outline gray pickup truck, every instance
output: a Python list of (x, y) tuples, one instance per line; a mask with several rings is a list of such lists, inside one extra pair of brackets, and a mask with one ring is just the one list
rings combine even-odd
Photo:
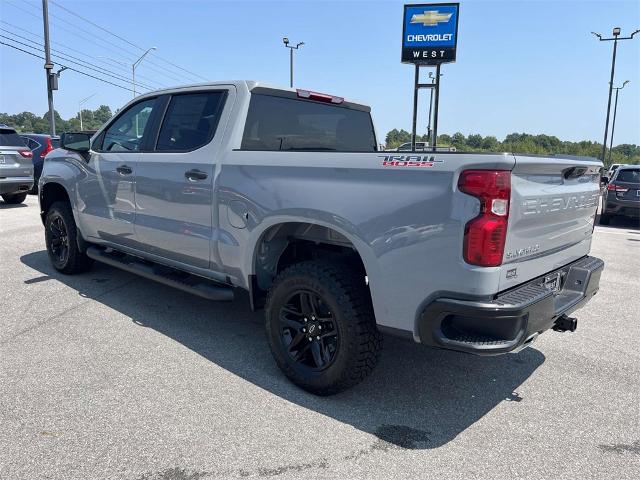
[(87, 270), (96, 260), (213, 300), (232, 300), (236, 288), (248, 290), (252, 308), (265, 308), (267, 338), (277, 364), (294, 383), (316, 394), (328, 395), (358, 383), (372, 370), (378, 360), (383, 333), (399, 335), (429, 346), (483, 355), (520, 351), (546, 330), (573, 331), (577, 321), (568, 314), (584, 305), (598, 290), (603, 262), (589, 254), (598, 197), (601, 163), (593, 159), (518, 155), (507, 153), (476, 154), (379, 151), (369, 107), (342, 98), (310, 91), (275, 88), (251, 81), (233, 81), (158, 91), (135, 98), (91, 138), (86, 134), (65, 134), (61, 147), (48, 155), (39, 184), (39, 198), (48, 252), (55, 269), (70, 274)]

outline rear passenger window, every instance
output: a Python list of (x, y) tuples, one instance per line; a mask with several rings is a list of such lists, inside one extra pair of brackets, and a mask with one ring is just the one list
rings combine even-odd
[(201, 147), (210, 142), (214, 135), (220, 116), (226, 92), (218, 91), (216, 92), (204, 92), (174, 95), (169, 104), (159, 134), (156, 151), (190, 151)]
[(241, 146), (242, 150), (281, 151), (315, 151), (368, 152), (377, 150), (372, 121), (369, 112), (342, 106), (325, 103), (273, 96), (252, 93)]
[(39, 146), (39, 144), (33, 140), (27, 137), (20, 137), (22, 138), (24, 143), (29, 149), (33, 150)]
[(632, 183), (640, 183), (640, 169), (624, 169), (618, 171), (618, 175), (615, 179), (616, 181)]
[(0, 146), (25, 146), (25, 143), (22, 138), (18, 135), (14, 129), (10, 128), (0, 128)]

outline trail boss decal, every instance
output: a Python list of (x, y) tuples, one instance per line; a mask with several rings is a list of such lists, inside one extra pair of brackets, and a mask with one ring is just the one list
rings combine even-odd
[(383, 159), (382, 166), (391, 167), (433, 167), (437, 164), (444, 163), (444, 160), (436, 159), (435, 156), (423, 155), (379, 155), (378, 157)]

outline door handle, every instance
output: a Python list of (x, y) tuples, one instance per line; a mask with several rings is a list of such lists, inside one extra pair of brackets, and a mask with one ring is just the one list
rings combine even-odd
[(185, 172), (185, 176), (187, 179), (195, 181), (196, 180), (203, 180), (207, 178), (208, 177), (207, 173), (204, 172), (196, 169), (192, 169)]
[(132, 168), (126, 165), (121, 165), (116, 168), (116, 170), (119, 174), (124, 175), (128, 175), (132, 173)]

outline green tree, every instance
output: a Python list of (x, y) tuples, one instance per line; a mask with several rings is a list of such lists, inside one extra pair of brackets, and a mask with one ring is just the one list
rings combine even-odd
[(466, 138), (462, 133), (458, 132), (456, 132), (451, 138), (451, 140), (452, 146), (456, 147), (457, 150), (466, 150), (467, 148), (466, 142)]
[(411, 142), (411, 134), (403, 129), (401, 130), (393, 129), (387, 134), (386, 139), (386, 144), (387, 148), (394, 148), (398, 147), (401, 143)]
[[(6, 113), (0, 113), (0, 123), (14, 127), (18, 132), (25, 133), (49, 133), (49, 120), (48, 111), (39, 116), (31, 112), (22, 112), (16, 114), (10, 115)], [(106, 105), (101, 105), (98, 109), (94, 110), (85, 109), (82, 111), (83, 117), (83, 129), (94, 130), (99, 128), (112, 117), (112, 110)], [(61, 133), (67, 131), (76, 131), (80, 129), (79, 119), (77, 115), (68, 120), (64, 120), (59, 113), (55, 110), (56, 128), (56, 132)]]
[[(508, 151), (516, 153), (539, 154), (564, 154), (600, 158), (602, 147), (598, 142), (585, 140), (577, 142), (563, 141), (557, 137), (544, 134), (534, 135), (523, 133), (509, 133), (501, 143), (495, 136), (484, 136), (477, 134), (472, 134), (467, 137), (458, 131), (451, 136), (447, 134), (438, 135), (438, 145), (445, 146), (454, 146), (459, 151), (483, 151), (490, 152)], [(611, 149), (611, 161), (609, 161), (609, 151), (607, 151), (605, 166), (609, 167), (609, 163), (640, 164), (640, 146), (633, 144), (621, 144)], [(401, 143), (410, 141), (410, 134), (403, 130), (393, 129), (387, 136), (387, 148), (395, 147)], [(427, 140), (425, 136), (419, 136), (418, 140)]]
[(438, 135), (438, 145), (449, 146), (452, 144), (452, 138), (450, 135), (446, 134), (440, 134), (442, 135)]
[(482, 141), (482, 145), (481, 143), (482, 150), (491, 151), (496, 151), (500, 150), (500, 143), (495, 136), (486, 136)]
[(105, 105), (102, 105), (99, 107), (93, 113), (95, 121), (100, 123), (101, 125), (107, 122), (113, 115), (111, 110), (109, 106)]
[(483, 142), (483, 138), (481, 135), (477, 134), (472, 134), (467, 137), (466, 143), (470, 148), (474, 150), (478, 150), (482, 149)]

